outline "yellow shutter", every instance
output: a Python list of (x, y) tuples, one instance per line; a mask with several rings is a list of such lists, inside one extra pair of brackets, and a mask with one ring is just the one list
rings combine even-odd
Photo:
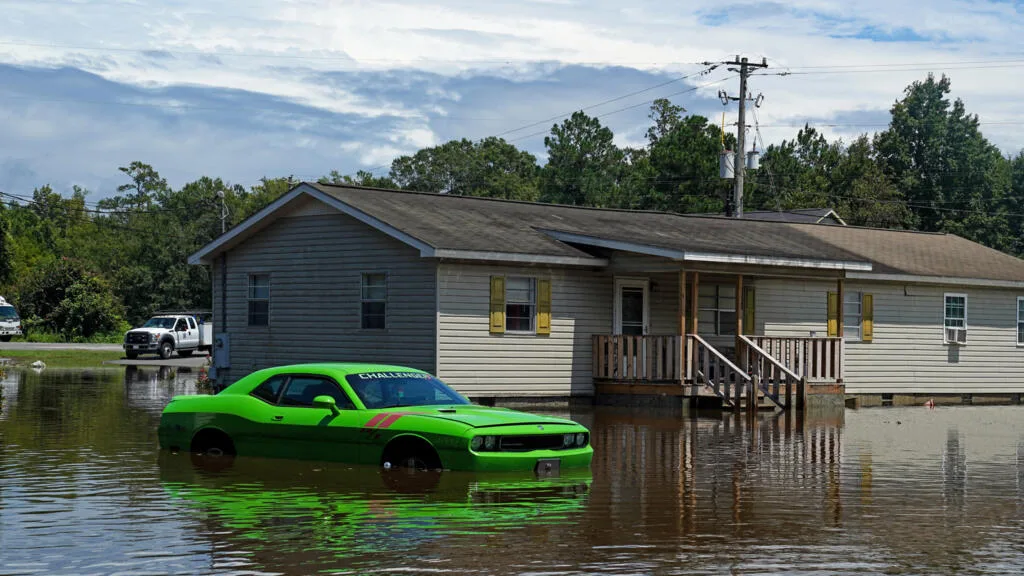
[(840, 333), (838, 321), (839, 321), (839, 294), (836, 292), (829, 292), (827, 300), (827, 337), (838, 337)]
[(502, 276), (492, 276), (490, 283), (490, 334), (503, 334), (505, 331), (505, 278)]
[(755, 314), (756, 306), (756, 294), (753, 286), (744, 288), (744, 311), (743, 326), (745, 335), (752, 335), (756, 334), (755, 323), (756, 318)]
[(867, 342), (871, 342), (873, 339), (873, 294), (862, 294), (862, 341)]
[(551, 280), (547, 279), (538, 279), (537, 284), (538, 289), (537, 296), (538, 297), (537, 306), (536, 333), (539, 335), (549, 335), (551, 332), (551, 301), (552, 295)]

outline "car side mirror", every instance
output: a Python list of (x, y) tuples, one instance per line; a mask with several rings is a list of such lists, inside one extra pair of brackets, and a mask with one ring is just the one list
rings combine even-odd
[(339, 414), (340, 410), (337, 408), (336, 401), (332, 396), (326, 395), (315, 396), (313, 402), (313, 406), (317, 408), (328, 409), (335, 415)]

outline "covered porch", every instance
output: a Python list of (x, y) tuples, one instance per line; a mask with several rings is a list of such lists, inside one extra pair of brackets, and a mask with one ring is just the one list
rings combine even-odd
[[(843, 333), (844, 272), (840, 270), (784, 270), (748, 265), (705, 265), (697, 269), (681, 269), (678, 263), (619, 253), (612, 258), (614, 274), (613, 326), (610, 333), (592, 335), (593, 376), (597, 395), (647, 395), (707, 398), (733, 409), (775, 406), (785, 410), (802, 407), (808, 395), (822, 392), (841, 393), (843, 382), (844, 344)], [(805, 279), (834, 282), (835, 291), (826, 302), (807, 302), (822, 309), (822, 330), (809, 330), (804, 334), (766, 334), (764, 322), (758, 322), (757, 291), (758, 279), (792, 278), (795, 283)]]

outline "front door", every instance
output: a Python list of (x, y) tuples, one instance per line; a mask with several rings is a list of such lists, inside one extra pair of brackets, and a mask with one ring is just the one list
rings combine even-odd
[(615, 311), (614, 332), (618, 335), (642, 336), (648, 334), (649, 320), (649, 281), (645, 279), (615, 279)]
[[(270, 418), (266, 423), (268, 436), (282, 439), (287, 451), (287, 457), (305, 459), (338, 461), (352, 463), (359, 462), (360, 429), (366, 418), (354, 405), (343, 390), (332, 380), (323, 376), (309, 375), (295, 375), (290, 377)], [(328, 410), (313, 406), (314, 397), (325, 395), (334, 397), (339, 411), (337, 415)]]

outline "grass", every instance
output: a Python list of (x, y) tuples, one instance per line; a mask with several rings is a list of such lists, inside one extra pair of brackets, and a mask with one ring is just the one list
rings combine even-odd
[[(13, 341), (18, 342), (47, 343), (65, 343), (70, 341), (61, 334), (52, 332), (37, 330), (30, 330), (27, 336), (15, 337)], [(70, 343), (102, 343), (119, 344), (123, 342), (124, 338), (124, 331), (103, 334), (97, 334), (88, 338), (71, 338)]]
[(0, 344), (0, 357), (9, 359), (9, 363), (20, 366), (27, 366), (38, 360), (44, 362), (48, 368), (69, 368), (101, 367), (104, 361), (123, 358), (123, 351), (65, 350), (3, 350)]

